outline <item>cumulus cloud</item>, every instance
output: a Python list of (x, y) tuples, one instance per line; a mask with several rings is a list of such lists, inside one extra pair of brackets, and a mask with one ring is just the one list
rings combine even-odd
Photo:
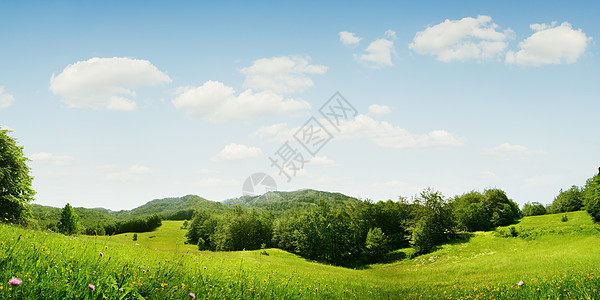
[(132, 111), (137, 109), (137, 103), (131, 99), (136, 97), (135, 89), (145, 86), (153, 86), (171, 82), (169, 76), (161, 71), (147, 60), (141, 60), (122, 57), (104, 58), (95, 57), (85, 61), (80, 61), (67, 66), (59, 75), (53, 74), (50, 83), (50, 91), (61, 97), (68, 107), (73, 108), (105, 109), (123, 111)]
[(382, 115), (391, 113), (391, 108), (385, 105), (384, 105), (372, 104), (374, 105), (370, 105), (369, 108), (368, 115), (373, 116)]
[(117, 166), (111, 165), (106, 165), (99, 168), (110, 171), (105, 175), (105, 180), (110, 181), (119, 181), (123, 182), (136, 181), (140, 181), (143, 177), (145, 175), (152, 173), (152, 169), (146, 166), (140, 165), (133, 165), (127, 168), (121, 168)]
[(509, 143), (504, 143), (500, 145), (492, 148), (484, 149), (481, 154), (504, 157), (512, 155), (533, 154), (544, 154), (544, 151), (536, 150), (531, 150), (524, 146), (520, 145), (513, 145)]
[(35, 153), (30, 156), (31, 161), (52, 164), (62, 166), (70, 164), (74, 159), (73, 157), (69, 156), (63, 156), (55, 155), (51, 153), (47, 152), (38, 152), (40, 153)]
[[(402, 128), (386, 122), (376, 120), (366, 115), (359, 115), (353, 120), (340, 122), (340, 132), (336, 133), (335, 139), (368, 139), (380, 147), (401, 149), (405, 148), (422, 147), (447, 147), (462, 146), (465, 142), (466, 138), (458, 137), (444, 130), (437, 130), (424, 134), (413, 134)], [(252, 136), (262, 138), (273, 141), (281, 142), (290, 139), (300, 128), (287, 128), (287, 124), (281, 123), (268, 126), (263, 126), (253, 133)], [(321, 124), (325, 124), (326, 129), (332, 132), (337, 130), (330, 125), (327, 121), (322, 120)]]
[(508, 44), (507, 40), (514, 36), (514, 32), (508, 28), (502, 32), (497, 31), (498, 25), (493, 22), (491, 17), (487, 16), (479, 16), (476, 18), (468, 17), (458, 20), (446, 20), (439, 24), (433, 26), (429, 26), (423, 31), (417, 32), (409, 48), (419, 54), (436, 56), (438, 60), (445, 62), (449, 62), (457, 60), (461, 61), (470, 59), (485, 60), (496, 58), (504, 52)]
[(355, 33), (350, 32), (346, 31), (341, 31), (343, 32), (339, 32), (339, 36), (340, 42), (341, 42), (345, 45), (350, 46), (354, 46), (358, 44), (362, 39), (362, 38), (356, 36)]
[(366, 64), (369, 67), (377, 69), (382, 68), (388, 66), (393, 66), (392, 58), (392, 54), (395, 54), (394, 46), (394, 42), (388, 39), (380, 38), (370, 43), (368, 47), (365, 50), (365, 54), (355, 55), (355, 59)]
[(10, 106), (15, 102), (15, 99), (11, 94), (5, 93), (4, 88), (3, 86), (0, 86), (0, 109), (9, 107)]
[(304, 100), (286, 99), (282, 96), (269, 91), (255, 92), (249, 89), (236, 96), (234, 89), (217, 81), (207, 81), (203, 85), (196, 87), (181, 87), (176, 92), (177, 96), (172, 102), (176, 109), (191, 117), (198, 118), (206, 117), (209, 120), (216, 123), (222, 123), (241, 120), (248, 120), (271, 116), (297, 114), (310, 109), (310, 104)]
[(217, 162), (228, 161), (237, 161), (257, 157), (262, 153), (262, 149), (255, 147), (249, 147), (244, 145), (232, 143), (223, 148), (218, 154), (210, 160)]
[(570, 64), (576, 62), (584, 52), (591, 40), (581, 29), (574, 30), (569, 22), (564, 22), (557, 27), (555, 22), (549, 25), (545, 24), (533, 24), (529, 26), (535, 33), (519, 43), (519, 52), (508, 51), (505, 61), (508, 64), (515, 64), (535, 67), (547, 64)]
[(390, 29), (386, 31), (385, 31), (384, 35), (389, 38), (393, 39), (397, 39), (396, 32)]
[(314, 86), (314, 82), (308, 75), (320, 75), (325, 74), (328, 68), (322, 65), (311, 65), (308, 58), (293, 56), (279, 56), (281, 57), (264, 58), (255, 60), (251, 66), (241, 69), (240, 72), (246, 75), (243, 85), (246, 88), (268, 91), (284, 94), (299, 92)]

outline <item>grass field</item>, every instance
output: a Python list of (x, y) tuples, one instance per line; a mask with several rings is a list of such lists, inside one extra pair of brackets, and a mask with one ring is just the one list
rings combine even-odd
[[(194, 293), (197, 299), (265, 298), (269, 299), (360, 298), (424, 299), (431, 298), (464, 299), (600, 299), (600, 229), (585, 212), (567, 213), (569, 221), (561, 222), (562, 214), (523, 218), (515, 227), (520, 237), (503, 237), (497, 232), (476, 232), (427, 255), (410, 258), (410, 249), (403, 249), (395, 253), (398, 260), (387, 264), (369, 265), (361, 271), (319, 264), (277, 249), (268, 249), (265, 255), (258, 251), (224, 252), (200, 252), (193, 246), (183, 244), (185, 230), (180, 229), (182, 222), (166, 221), (154, 232), (138, 234), (138, 241), (132, 241), (132, 233), (109, 237), (68, 237), (48, 232), (33, 231), (7, 225), (0, 225), (0, 299), (190, 299), (189, 293)], [(24, 281), (16, 287), (7, 283), (14, 276)]]

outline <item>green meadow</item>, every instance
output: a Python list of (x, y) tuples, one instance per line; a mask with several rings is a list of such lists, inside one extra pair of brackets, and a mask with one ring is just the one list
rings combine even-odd
[[(228, 252), (205, 252), (183, 243), (185, 232), (180, 221), (164, 221), (162, 226), (153, 232), (139, 233), (137, 241), (133, 241), (133, 234), (129, 233), (106, 237), (75, 236), (71, 237), (44, 231), (36, 231), (10, 225), (0, 225), (0, 299), (191, 299), (190, 292), (198, 299), (258, 298), (263, 299), (360, 299), (377, 298), (410, 299), (444, 298), (449, 299), (600, 299), (600, 229), (584, 211), (571, 213), (526, 217), (513, 227), (518, 237), (505, 237), (509, 228), (499, 228), (495, 231), (464, 234), (427, 255), (413, 256), (410, 248), (394, 252), (393, 259), (386, 263), (370, 265), (360, 269), (350, 269), (312, 262), (293, 254), (277, 249)], [(8, 281), (14, 277), (24, 281), (19, 286), (9, 285)], [(569, 218), (565, 223), (561, 219), (565, 214)]]

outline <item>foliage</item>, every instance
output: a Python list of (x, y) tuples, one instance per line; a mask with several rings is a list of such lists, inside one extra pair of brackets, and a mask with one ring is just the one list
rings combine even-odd
[(585, 209), (592, 217), (596, 222), (600, 222), (600, 174), (598, 174), (593, 177), (587, 180), (585, 185), (583, 194), (584, 196)]
[(531, 216), (542, 215), (546, 214), (546, 209), (544, 205), (538, 202), (528, 203), (530, 202), (523, 204), (523, 207), (522, 212), (524, 216)]
[(485, 206), (485, 199), (484, 195), (476, 191), (472, 191), (456, 197), (451, 201), (453, 216), (456, 222), (456, 227), (461, 230), (470, 231), (483, 231), (490, 230), (492, 226), (491, 219), (490, 209)]
[(506, 196), (505, 192), (499, 189), (488, 189), (483, 192), (484, 200), (484, 204), (487, 208), (491, 216), (490, 220), (493, 227), (500, 226), (505, 226), (516, 222), (521, 216), (521, 212), (517, 204)]
[(365, 245), (366, 254), (369, 260), (369, 261), (376, 262), (382, 261), (388, 253), (390, 249), (388, 245), (388, 241), (387, 237), (379, 227), (377, 227), (369, 230), (366, 238)]
[(78, 233), (79, 223), (79, 216), (75, 213), (73, 209), (68, 202), (61, 211), (61, 216), (59, 222), (57, 226), (59, 232), (68, 235), (72, 235)]
[(583, 190), (574, 184), (570, 189), (564, 191), (561, 189), (558, 195), (554, 199), (551, 205), (548, 209), (550, 213), (561, 213), (565, 212), (578, 211), (584, 209), (583, 196)]
[(254, 250), (259, 249), (262, 243), (266, 243), (271, 244), (272, 236), (272, 220), (269, 215), (259, 214), (255, 209), (249, 212), (244, 210), (237, 205), (233, 212), (229, 212), (225, 217), (221, 218), (216, 230), (210, 238), (214, 243), (215, 249), (221, 251)]
[(30, 174), (30, 170), (26, 163), (28, 160), (23, 154), (23, 147), (17, 145), (16, 141), (8, 135), (8, 131), (0, 128), (0, 221), (21, 222), (30, 217), (30, 208), (29, 204), (33, 199), (35, 192), (31, 187), (33, 178)]
[(434, 190), (430, 188), (421, 193), (414, 201), (417, 206), (414, 210), (414, 214), (413, 222), (411, 243), (415, 249), (415, 252), (421, 254), (431, 252), (435, 246), (448, 240), (449, 236), (452, 232), (453, 228), (452, 214), (449, 205), (440, 192)]

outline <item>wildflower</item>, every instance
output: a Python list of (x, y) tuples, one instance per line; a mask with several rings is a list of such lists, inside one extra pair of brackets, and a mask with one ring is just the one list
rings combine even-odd
[(190, 292), (189, 295), (192, 299), (195, 299), (196, 298), (194, 293)]
[(524, 283), (522, 280), (518, 282), (518, 286), (522, 286)]
[(95, 291), (95, 286), (92, 284), (88, 284), (88, 287), (93, 291)]
[(23, 281), (15, 277), (14, 277), (8, 281), (9, 286), (10, 285), (17, 286), (21, 284), (22, 282)]
[(204, 270), (208, 269), (206, 268), (208, 267), (204, 267)]
[(100, 257), (103, 257), (104, 254), (101, 252), (99, 253)]

